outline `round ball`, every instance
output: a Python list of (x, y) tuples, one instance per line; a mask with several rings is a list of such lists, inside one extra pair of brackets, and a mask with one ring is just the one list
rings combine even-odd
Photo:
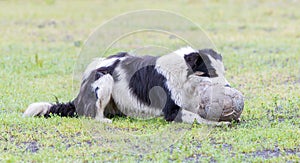
[(242, 93), (237, 90), (233, 88), (217, 85), (207, 85), (205, 90), (203, 91), (201, 96), (200, 103), (198, 111), (198, 114), (203, 118), (215, 121), (239, 121), (239, 118), (243, 110), (244, 106), (244, 99)]

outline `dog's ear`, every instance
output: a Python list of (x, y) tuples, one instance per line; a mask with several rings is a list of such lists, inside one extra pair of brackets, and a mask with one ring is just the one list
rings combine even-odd
[(184, 55), (184, 58), (186, 62), (191, 69), (194, 70), (197, 66), (198, 65), (204, 62), (203, 61), (203, 60), (199, 54), (200, 53), (192, 53)]
[[(200, 53), (194, 52), (195, 53), (186, 54), (184, 57), (185, 60), (187, 64), (190, 68), (192, 72), (190, 73), (193, 73), (199, 76), (206, 77), (217, 77), (216, 70), (211, 64), (211, 62), (208, 56), (204, 53)], [(202, 73), (197, 73), (200, 72)]]
[(218, 60), (222, 61), (222, 59), (223, 59), (221, 54), (218, 53), (212, 49), (203, 49), (199, 50), (199, 53), (202, 54), (210, 55), (212, 57), (216, 60)]
[(200, 53), (189, 53), (191, 54), (186, 54), (184, 57), (185, 60), (190, 69), (190, 73), (188, 74), (194, 74), (199, 76), (208, 77), (209, 77), (209, 73), (207, 68), (202, 57), (198, 54)]

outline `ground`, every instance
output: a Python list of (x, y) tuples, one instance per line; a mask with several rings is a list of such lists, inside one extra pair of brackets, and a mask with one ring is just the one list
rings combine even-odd
[[(52, 0), (36, 1), (0, 1), (0, 93), (0, 161), (14, 162), (18, 161), (31, 162), (102, 161), (176, 161), (193, 162), (197, 161), (212, 162), (237, 162), (248, 161), (259, 162), (266, 161), (271, 162), (300, 161), (300, 110), (300, 45), (300, 22), (299, 1), (278, 2), (274, 1), (196, 1), (192, 0), (178, 1), (160, 1), (156, 3), (149, 1), (59, 1)], [(22, 118), (22, 113), (30, 103), (40, 101), (55, 101), (54, 94), (60, 101), (68, 101), (76, 96), (72, 91), (73, 67), (81, 48), (91, 32), (100, 24), (121, 13), (133, 10), (150, 8), (169, 10), (180, 13), (188, 17), (202, 27), (213, 41), (223, 57), (228, 81), (245, 95), (245, 107), (239, 124), (234, 123), (231, 127), (216, 127), (212, 128), (204, 125), (195, 125), (168, 123), (160, 118), (144, 121), (131, 118), (114, 118), (112, 124), (101, 124), (89, 118)]]

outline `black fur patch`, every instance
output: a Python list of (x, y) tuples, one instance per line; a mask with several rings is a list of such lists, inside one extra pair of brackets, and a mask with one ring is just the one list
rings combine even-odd
[[(94, 74), (95, 72), (95, 77), (94, 81), (98, 80), (98, 79), (107, 74), (108, 74), (112, 75), (117, 65), (119, 64), (120, 60), (116, 60), (113, 65), (106, 67), (101, 67), (93, 71), (95, 71)], [(98, 99), (98, 97), (97, 92), (99, 88), (97, 86), (94, 91), (95, 93), (96, 99)]]
[[(161, 108), (163, 110), (164, 116), (167, 121), (173, 121), (177, 115), (180, 107), (176, 105), (173, 99), (171, 99), (171, 93), (166, 86), (166, 78), (162, 75), (156, 71), (155, 67), (156, 57), (151, 57), (147, 56), (145, 57), (132, 57), (126, 60), (124, 66), (122, 65), (128, 74), (129, 87), (133, 94), (143, 103), (149, 106), (157, 108)], [(150, 96), (150, 90), (151, 92), (151, 99)]]
[(164, 117), (166, 121), (173, 121), (176, 117), (177, 116), (180, 109), (181, 108), (177, 105), (175, 103), (173, 99), (171, 99), (171, 95), (169, 91), (167, 98), (166, 104), (164, 108), (163, 109)]
[(199, 50), (199, 53), (206, 54), (207, 54), (213, 57), (214, 59), (222, 61), (222, 56), (213, 50), (211, 49), (203, 49)]
[(105, 67), (101, 67), (95, 70), (96, 72), (95, 77), (95, 81), (99, 79), (101, 77), (106, 74), (108, 74), (112, 75), (115, 69), (118, 65), (120, 62), (119, 58), (118, 60), (115, 61), (112, 65)]
[(186, 62), (191, 69), (188, 74), (189, 75), (198, 71), (204, 73), (200, 76), (207, 77), (217, 77), (216, 69), (211, 65), (211, 62), (207, 55), (208, 54), (202, 53), (198, 53), (195, 52), (188, 54), (184, 56), (184, 58)]
[(95, 76), (95, 80), (94, 78), (95, 81), (99, 79), (101, 77), (105, 75), (105, 74), (100, 71), (96, 71)]
[(155, 66), (151, 65), (153, 66), (148, 66), (140, 68), (131, 78), (129, 83), (129, 87), (133, 93), (133, 94), (137, 96), (141, 101), (150, 106), (151, 102), (149, 96), (150, 91), (153, 87), (157, 86), (161, 87), (164, 91), (168, 92), (168, 91), (165, 86), (166, 78), (155, 70)]
[(75, 107), (73, 100), (72, 102), (65, 103), (61, 103), (57, 102), (50, 107), (50, 112), (43, 116), (47, 117), (50, 117), (50, 114), (54, 114), (58, 115), (62, 117), (77, 117), (77, 115)]
[(99, 98), (97, 92), (99, 89), (99, 87), (96, 87), (95, 90), (95, 95), (98, 100)]

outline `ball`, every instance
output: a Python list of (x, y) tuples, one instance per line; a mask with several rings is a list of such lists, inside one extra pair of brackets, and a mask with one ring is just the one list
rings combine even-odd
[(238, 121), (241, 119), (239, 119), (244, 107), (244, 98), (241, 92), (233, 88), (219, 85), (215, 85), (211, 84), (203, 91), (199, 101), (200, 102), (198, 110), (198, 114), (203, 118), (215, 121)]

